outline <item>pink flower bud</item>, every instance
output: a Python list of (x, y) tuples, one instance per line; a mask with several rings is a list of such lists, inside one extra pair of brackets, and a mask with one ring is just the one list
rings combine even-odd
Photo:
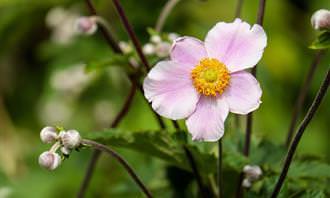
[(252, 182), (257, 180), (261, 177), (262, 173), (262, 171), (260, 167), (256, 165), (255, 166), (247, 165), (245, 167), (244, 165), (243, 172), (244, 172), (247, 179)]
[(48, 170), (53, 170), (57, 168), (61, 163), (61, 158), (58, 154), (53, 152), (45, 151), (39, 157), (39, 165), (42, 167), (46, 168)]
[(42, 129), (40, 133), (40, 137), (43, 143), (52, 143), (56, 141), (57, 137), (57, 132), (56, 128), (48, 126)]
[(317, 11), (312, 15), (311, 20), (312, 27), (317, 30), (323, 30), (330, 29), (330, 11), (325, 9), (321, 9)]
[(64, 132), (61, 138), (62, 140), (63, 146), (67, 148), (72, 149), (76, 148), (80, 145), (81, 141), (81, 137), (78, 131), (74, 130), (67, 130), (69, 131)]
[(66, 147), (61, 147), (61, 149), (60, 149), (64, 156), (65, 155), (69, 155), (71, 152), (72, 151), (68, 148)]
[(75, 28), (78, 33), (81, 33), (87, 35), (91, 35), (95, 33), (97, 29), (97, 24), (95, 20), (91, 17), (81, 17), (77, 19), (75, 23)]

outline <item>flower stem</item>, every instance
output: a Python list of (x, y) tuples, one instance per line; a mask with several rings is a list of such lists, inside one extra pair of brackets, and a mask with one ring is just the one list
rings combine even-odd
[[(101, 32), (109, 46), (113, 49), (114, 52), (119, 53), (121, 52), (121, 50), (117, 43), (113, 37), (105, 26), (102, 25), (105, 25), (101, 23), (99, 28)], [(86, 3), (88, 7), (90, 14), (93, 15), (97, 16), (97, 13), (95, 7), (93, 5), (92, 0), (85, 0)]]
[(223, 155), (222, 146), (222, 140), (221, 138), (218, 142), (218, 162), (217, 166), (218, 170), (217, 180), (218, 188), (218, 194), (219, 198), (223, 198), (224, 196), (223, 191), (224, 187), (223, 189), (223, 183), (222, 166), (222, 159)]
[(127, 172), (141, 189), (146, 196), (146, 197), (151, 198), (152, 198), (151, 192), (149, 191), (145, 185), (139, 178), (132, 168), (124, 158), (120, 156), (117, 152), (106, 146), (102, 144), (98, 143), (94, 141), (83, 139), (81, 143), (84, 145), (92, 146), (94, 148), (98, 150), (106, 153), (113, 157), (125, 168)]
[(186, 146), (183, 146), (183, 148), (187, 157), (188, 161), (190, 165), (194, 175), (196, 179), (199, 190), (202, 196), (203, 197), (207, 197), (203, 184), (201, 176), (197, 167), (197, 165), (191, 152)]
[(317, 67), (321, 60), (322, 56), (324, 53), (324, 51), (318, 51), (315, 55), (314, 59), (311, 64), (305, 80), (301, 88), (299, 95), (295, 104), (290, 125), (285, 144), (288, 148), (292, 140), (293, 134), (294, 136), (294, 131), (296, 127), (298, 120), (299, 115), (301, 111), (301, 109), (304, 103), (307, 93), (309, 89), (314, 75)]
[(295, 153), (296, 149), (305, 130), (315, 114), (327, 92), (329, 86), (330, 80), (330, 69), (328, 69), (326, 77), (321, 86), (316, 96), (305, 117), (301, 123), (293, 140), (289, 148), (283, 167), (280, 176), (272, 193), (271, 198), (276, 198), (281, 189), (281, 188), (284, 183), (287, 174), (291, 163)]
[(180, 0), (168, 0), (164, 7), (163, 8), (157, 20), (157, 21), (155, 29), (157, 32), (161, 32), (166, 21), (166, 20), (173, 9), (177, 4)]
[(145, 67), (148, 72), (150, 68), (148, 61), (147, 60), (147, 59), (143, 53), (140, 42), (139, 41), (131, 25), (128, 20), (126, 15), (120, 3), (120, 0), (113, 0), (113, 2), (117, 11), (124, 26), (135, 47), (136, 50), (141, 61)]
[(235, 18), (240, 18), (241, 14), (242, 7), (243, 3), (243, 0), (238, 0), (237, 3), (236, 9), (235, 12)]

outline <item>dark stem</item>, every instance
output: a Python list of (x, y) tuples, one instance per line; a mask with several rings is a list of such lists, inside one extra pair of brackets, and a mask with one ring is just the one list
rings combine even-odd
[[(119, 53), (121, 52), (121, 50), (114, 38), (107, 29), (106, 27), (102, 26), (102, 24), (100, 24), (99, 28), (101, 32), (108, 44), (112, 48), (114, 52)], [(89, 9), (90, 14), (93, 15), (97, 15), (96, 9), (95, 8), (92, 3), (92, 0), (86, 0), (86, 3)]]
[(152, 198), (151, 192), (150, 192), (144, 184), (139, 178), (132, 168), (124, 158), (120, 156), (117, 152), (106, 146), (102, 144), (98, 143), (94, 141), (84, 139), (81, 143), (84, 145), (92, 146), (95, 149), (106, 153), (113, 157), (125, 168), (127, 172), (141, 189), (146, 196), (146, 197), (151, 198)]
[(224, 198), (224, 192), (223, 183), (222, 166), (222, 159), (223, 155), (222, 146), (222, 140), (221, 138), (218, 142), (218, 165), (217, 163), (218, 172), (217, 179), (219, 198)]
[(315, 73), (317, 67), (320, 62), (321, 59), (323, 54), (324, 54), (324, 51), (318, 51), (315, 55), (315, 56), (311, 64), (305, 80), (300, 90), (300, 92), (296, 102), (295, 103), (295, 104), (289, 129), (287, 136), (287, 138), (285, 144), (288, 148), (292, 140), (293, 134), (294, 136), (294, 131), (296, 127), (298, 120), (298, 118), (307, 95), (309, 89), (312, 82), (313, 77)]
[(265, 11), (266, 0), (260, 0), (259, 3), (259, 5), (257, 17), (257, 24), (261, 25), (262, 27), (263, 25), (263, 23)]
[(172, 123), (174, 127), (178, 132), (180, 129), (179, 123), (175, 120), (172, 120)]
[(281, 186), (282, 186), (289, 168), (291, 162), (296, 149), (302, 136), (304, 132), (304, 131), (313, 117), (321, 102), (326, 93), (329, 86), (330, 77), (329, 70), (328, 70), (326, 78), (322, 84), (320, 89), (304, 119), (300, 125), (297, 132), (295, 137), (294, 137), (293, 141), (290, 146), (280, 177), (273, 192), (272, 197), (276, 197), (280, 190)]
[(315, 114), (328, 90), (330, 79), (330, 70), (328, 69), (326, 77), (321, 86), (313, 102), (303, 120), (300, 125), (294, 138), (289, 148), (283, 167), (280, 176), (278, 180), (271, 196), (271, 198), (276, 198), (280, 191), (283, 185), (287, 174), (291, 163), (295, 153), (296, 149), (305, 130)]
[(142, 50), (141, 45), (131, 25), (128, 20), (126, 15), (120, 3), (120, 0), (113, 0), (115, 7), (125, 28), (134, 45), (139, 57), (141, 60), (147, 71), (149, 71), (150, 67), (148, 62)]
[(204, 188), (201, 176), (197, 167), (196, 163), (192, 154), (189, 149), (185, 146), (183, 146), (183, 148), (187, 157), (188, 161), (190, 165), (194, 175), (196, 179), (199, 190), (202, 196), (202, 197), (206, 197), (207, 195), (204, 189)]
[(243, 3), (243, 0), (238, 0), (237, 3), (235, 14), (235, 18), (240, 18), (241, 14), (242, 7)]

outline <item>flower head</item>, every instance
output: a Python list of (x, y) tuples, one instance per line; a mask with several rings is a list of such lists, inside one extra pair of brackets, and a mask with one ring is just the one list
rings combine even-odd
[(325, 9), (321, 9), (317, 11), (312, 15), (311, 20), (312, 27), (317, 30), (326, 30), (326, 29), (330, 30), (330, 11)]
[(224, 122), (229, 112), (240, 114), (246, 114), (255, 110), (259, 107), (262, 92), (258, 82), (252, 75), (244, 70), (255, 66), (261, 58), (267, 42), (267, 37), (262, 27), (258, 24), (251, 26), (237, 18), (234, 22), (230, 23), (221, 22), (215, 25), (208, 33), (204, 42), (192, 37), (181, 37), (176, 39), (173, 44), (170, 54), (170, 60), (160, 62), (150, 71), (143, 84), (145, 96), (152, 104), (153, 109), (159, 114), (165, 117), (176, 120), (186, 118), (186, 124), (194, 140), (216, 141), (224, 135)]
[(69, 130), (65, 132), (62, 132), (60, 135), (62, 142), (63, 146), (69, 149), (74, 149), (78, 147), (80, 145), (81, 141), (81, 137), (78, 131), (74, 130)]
[(94, 17), (86, 17), (82, 16), (84, 17), (79, 17), (75, 22), (75, 28), (78, 33), (86, 35), (90, 35), (94, 34), (97, 30), (97, 23)]
[(49, 170), (53, 170), (57, 168), (61, 163), (61, 158), (57, 153), (49, 151), (44, 151), (39, 157), (39, 165)]
[(56, 141), (57, 137), (57, 132), (56, 128), (48, 126), (46, 127), (45, 127), (41, 130), (40, 135), (41, 141), (44, 143), (52, 143)]

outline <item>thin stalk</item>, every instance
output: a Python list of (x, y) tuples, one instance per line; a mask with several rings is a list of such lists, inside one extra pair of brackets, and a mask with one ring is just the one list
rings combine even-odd
[(324, 51), (318, 51), (315, 55), (315, 56), (311, 64), (305, 80), (300, 90), (300, 92), (296, 102), (294, 108), (291, 121), (290, 124), (289, 130), (287, 134), (287, 138), (285, 143), (286, 147), (289, 147), (290, 143), (291, 143), (298, 120), (298, 118), (305, 100), (312, 81), (317, 67), (319, 64), (324, 53)]
[(179, 123), (175, 120), (172, 120), (172, 123), (174, 127), (178, 132), (180, 129)]
[(297, 147), (305, 130), (310, 122), (314, 116), (322, 101), (327, 92), (329, 86), (330, 80), (330, 69), (328, 69), (326, 77), (321, 86), (312, 104), (309, 109), (300, 125), (294, 138), (289, 148), (280, 176), (272, 193), (271, 198), (276, 198), (280, 191), (284, 183), (286, 177), (293, 158)]
[(84, 145), (90, 146), (99, 151), (104, 152), (108, 154), (112, 157), (116, 159), (126, 170), (127, 172), (140, 188), (147, 198), (152, 198), (152, 195), (145, 185), (137, 175), (133, 169), (123, 157), (115, 151), (111, 149), (111, 148), (97, 142), (91, 140), (83, 139), (81, 143)]
[(238, 0), (237, 3), (236, 9), (235, 12), (235, 18), (240, 18), (241, 14), (242, 7), (243, 3), (243, 0)]
[(185, 146), (183, 146), (183, 148), (187, 157), (188, 161), (190, 165), (194, 175), (196, 179), (199, 190), (202, 196), (202, 197), (206, 197), (206, 192), (205, 192), (202, 180), (202, 178), (197, 167), (197, 165), (192, 154), (189, 149)]
[(217, 166), (218, 172), (217, 178), (218, 190), (218, 194), (219, 198), (224, 198), (224, 194), (223, 190), (224, 190), (223, 186), (223, 182), (222, 167), (222, 159), (223, 153), (222, 144), (222, 140), (221, 138), (218, 142), (218, 162)]
[(150, 67), (146, 57), (143, 52), (141, 46), (141, 45), (134, 31), (132, 26), (129, 22), (123, 8), (122, 7), (120, 3), (120, 0), (113, 0), (113, 2), (117, 11), (124, 26), (127, 32), (133, 43), (139, 57), (141, 61), (145, 67), (148, 72), (150, 68)]
[[(113, 50), (113, 51), (117, 53), (121, 52), (121, 50), (111, 33), (108, 31), (107, 27), (103, 26), (104, 24), (101, 23), (99, 27), (100, 30), (105, 39), (108, 44)], [(92, 2), (92, 0), (85, 0), (86, 3), (88, 7), (90, 14), (93, 15), (97, 16), (97, 13), (95, 8)]]
[(177, 4), (180, 0), (168, 0), (164, 7), (163, 8), (157, 20), (156, 27), (155, 25), (155, 29), (157, 32), (161, 32), (166, 21), (166, 20), (173, 9)]

